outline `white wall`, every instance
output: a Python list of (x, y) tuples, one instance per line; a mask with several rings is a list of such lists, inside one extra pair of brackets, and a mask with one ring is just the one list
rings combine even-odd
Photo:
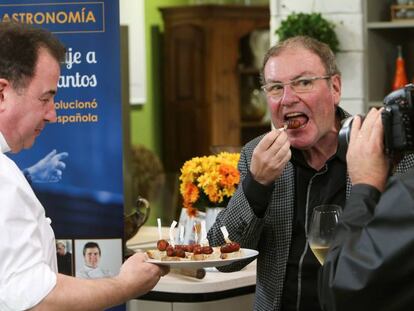
[(287, 15), (293, 12), (299, 13), (320, 12), (327, 19), (335, 23), (336, 27), (335, 30), (338, 36), (340, 43), (340, 51), (337, 55), (338, 65), (342, 73), (342, 94), (341, 107), (353, 114), (364, 112), (363, 53), (363, 29), (362, 0), (270, 0), (271, 12), (271, 40), (273, 45), (277, 41), (277, 37), (274, 33), (277, 28)]
[(145, 103), (147, 99), (146, 90), (146, 66), (145, 41), (144, 0), (120, 0), (120, 24), (123, 25), (128, 26), (128, 32), (129, 78), (130, 86), (129, 90), (130, 94), (130, 104), (141, 104)]

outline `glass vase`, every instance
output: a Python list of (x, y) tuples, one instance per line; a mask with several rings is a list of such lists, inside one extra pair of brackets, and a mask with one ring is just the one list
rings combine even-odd
[(206, 229), (207, 233), (209, 230), (215, 222), (217, 216), (223, 209), (224, 211), (224, 207), (208, 207), (207, 206), (205, 215)]
[[(200, 236), (200, 232), (195, 233), (195, 225), (200, 224), (203, 219), (204, 221), (206, 216), (204, 212), (198, 211), (197, 216), (189, 216), (186, 207), (181, 209), (180, 217), (178, 223), (178, 233), (175, 240), (176, 244), (190, 244), (199, 243)], [(179, 231), (182, 230), (182, 233)], [(179, 228), (182, 227), (182, 229)]]

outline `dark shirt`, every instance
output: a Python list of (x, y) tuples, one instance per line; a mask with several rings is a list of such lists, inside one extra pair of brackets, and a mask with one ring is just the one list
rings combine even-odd
[(67, 252), (62, 256), (58, 254), (57, 253), (57, 258), (58, 272), (67, 275), (72, 275), (72, 257), (71, 253)]
[[(320, 265), (316, 258), (309, 247), (306, 241), (305, 227), (310, 221), (313, 208), (319, 205), (329, 203), (344, 206), (346, 195), (346, 163), (336, 155), (329, 159), (325, 165), (321, 170), (317, 171), (310, 167), (306, 162), (301, 151), (292, 148), (292, 162), (295, 166), (296, 200), (292, 233), (291, 247), (288, 260), (287, 265), (284, 289), (282, 297), (282, 311), (289, 311), (303, 310), (310, 311), (321, 311), (317, 293), (317, 276)], [(299, 302), (299, 309), (296, 307)]]
[[(296, 200), (292, 233), (291, 249), (288, 260), (284, 288), (282, 298), (282, 311), (297, 310), (296, 305), (298, 300), (299, 286), (301, 287), (300, 292), (300, 310), (312, 311), (315, 310), (321, 310), (317, 294), (317, 276), (320, 265), (316, 258), (308, 246), (304, 257), (299, 276), (299, 262), (306, 245), (305, 226), (305, 220), (306, 200), (308, 193), (307, 188), (312, 176), (316, 175), (312, 180), (312, 185), (309, 189), (309, 197), (308, 218), (310, 219), (311, 214), (315, 206), (328, 203), (337, 204), (343, 207), (345, 203), (346, 195), (346, 163), (337, 154), (327, 161), (327, 164), (319, 172), (308, 166), (301, 152), (292, 148), (292, 162), (295, 166)], [(253, 210), (258, 217), (263, 217), (265, 213), (274, 185), (264, 186), (255, 181), (249, 171), (243, 182), (243, 188), (250, 204)], [(300, 276), (300, 284), (298, 280)]]
[(413, 258), (414, 250), (414, 170), (412, 169), (403, 175), (392, 179), (382, 195), (374, 188), (368, 185), (358, 184), (353, 186), (351, 194), (336, 231), (336, 235), (323, 267), (320, 272), (319, 289), (320, 299), (326, 311), (364, 311), (368, 310), (383, 311), (404, 311), (413, 310), (414, 302), (414, 262)]

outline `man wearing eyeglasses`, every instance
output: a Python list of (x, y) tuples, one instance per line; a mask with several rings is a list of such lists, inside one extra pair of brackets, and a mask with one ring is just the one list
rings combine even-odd
[[(337, 152), (337, 137), (342, 121), (348, 114), (339, 107), (341, 92), (341, 75), (336, 63), (334, 54), (327, 45), (308, 37), (299, 36), (291, 38), (277, 44), (268, 51), (264, 59), (262, 73), (262, 82), (273, 124), (276, 129), (247, 143), (242, 150), (239, 165), (241, 176), (241, 183), (226, 209), (218, 217), (208, 236), (211, 245), (224, 243), (219, 227), (225, 225), (229, 231), (231, 240), (239, 242), (243, 248), (258, 249), (255, 310), (312, 311), (321, 311), (317, 293), (317, 273), (320, 265), (310, 249), (307, 239), (308, 226), (313, 208), (318, 205), (329, 203), (344, 206), (351, 189), (351, 185), (347, 172), (345, 157)], [(250, 262), (243, 261), (219, 269), (223, 271), (233, 271), (241, 269)], [(409, 167), (414, 163), (412, 158)]]

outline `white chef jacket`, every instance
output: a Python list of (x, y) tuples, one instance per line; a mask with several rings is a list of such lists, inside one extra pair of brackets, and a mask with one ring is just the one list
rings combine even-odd
[(0, 311), (21, 310), (29, 309), (37, 304), (52, 290), (56, 283), (57, 265), (55, 239), (53, 231), (50, 225), (50, 219), (45, 217), (44, 209), (36, 197), (31, 187), (15, 163), (3, 153), (11, 150), (0, 132), (0, 241)]
[(114, 276), (112, 272), (110, 270), (101, 268), (99, 267), (94, 268), (84, 265), (83, 269), (77, 272), (76, 277), (87, 279), (93, 279), (106, 278)]

